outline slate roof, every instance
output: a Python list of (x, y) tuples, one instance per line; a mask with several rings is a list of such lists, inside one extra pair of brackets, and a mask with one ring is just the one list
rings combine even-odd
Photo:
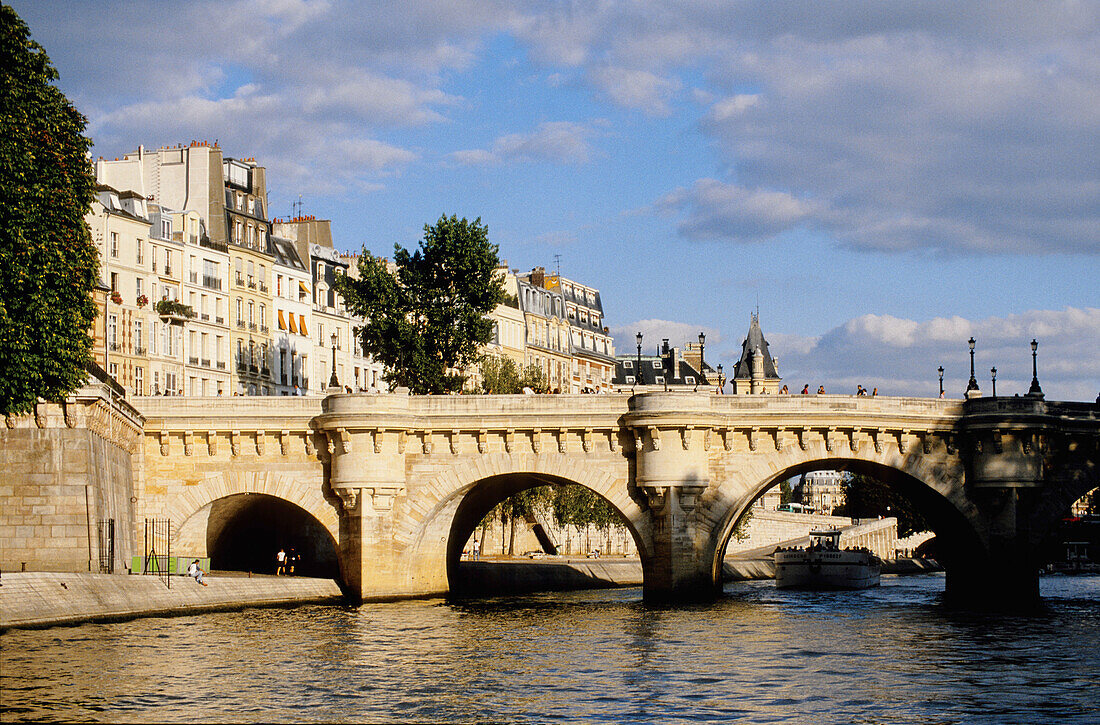
[(743, 343), (741, 356), (734, 369), (734, 374), (731, 379), (747, 380), (751, 379), (751, 354), (756, 348), (760, 349), (764, 357), (764, 371), (765, 379), (780, 379), (767, 343), (760, 328), (757, 314), (753, 313), (750, 319), (750, 326), (748, 334)]

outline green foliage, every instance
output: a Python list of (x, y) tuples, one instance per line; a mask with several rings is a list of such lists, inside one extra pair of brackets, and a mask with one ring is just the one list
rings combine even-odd
[(833, 509), (833, 515), (854, 518), (869, 518), (892, 516), (898, 518), (898, 536), (902, 537), (931, 528), (923, 515), (904, 497), (896, 493), (885, 483), (864, 475), (857, 474), (850, 477), (844, 485), (845, 503)]
[(395, 274), (389, 271), (384, 260), (364, 250), (359, 263), (359, 279), (346, 276), (337, 279), (336, 287), (351, 312), (365, 319), (365, 324), (357, 330), (364, 350), (385, 365), (385, 380), (392, 386), (406, 386), (415, 394), (435, 394), (461, 391), (466, 377), (461, 371), (479, 361), (479, 347), (491, 340), (492, 326), (487, 316), (504, 298), (503, 283), (495, 271), (499, 263), (498, 247), (488, 242), (488, 228), (479, 222), (443, 216), (432, 226), (426, 225), (419, 248), (413, 254), (396, 244), (394, 252)]
[(537, 365), (533, 363), (523, 369), (520, 379), (520, 389), (528, 387), (538, 393), (549, 393), (549, 382), (544, 371)]
[(784, 480), (779, 483), (780, 495), (780, 505), (785, 505), (790, 503), (794, 500), (792, 488), (790, 480)]
[(739, 542), (749, 538), (748, 526), (754, 516), (754, 507), (750, 507), (737, 522), (731, 536)]
[(522, 391), (519, 368), (511, 358), (495, 355), (491, 355), (482, 360), (480, 365), (481, 385), (480, 392), (484, 394), (516, 394)]
[(592, 525), (600, 529), (605, 529), (613, 525), (621, 523), (621, 519), (610, 504), (604, 499), (589, 489), (579, 485), (554, 486), (553, 494), (550, 502), (555, 518), (560, 525), (571, 525), (581, 528)]
[(84, 219), (94, 197), (94, 181), (88, 156), (90, 141), (83, 134), (87, 121), (53, 84), (59, 76), (42, 48), (29, 38), (28, 27), (10, 7), (0, 4), (0, 371), (0, 414), (19, 414), (32, 410), (37, 399), (59, 400), (84, 383), (92, 342), (89, 332), (98, 310), (92, 295), (98, 280), (98, 255)]
[(181, 317), (190, 319), (196, 316), (192, 307), (177, 301), (165, 299), (157, 302), (155, 308), (158, 314), (166, 316)]

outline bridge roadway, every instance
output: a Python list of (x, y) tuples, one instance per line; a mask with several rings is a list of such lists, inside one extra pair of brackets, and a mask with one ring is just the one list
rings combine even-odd
[(647, 597), (680, 599), (713, 595), (720, 584), (723, 552), (737, 520), (766, 489), (795, 474), (822, 468), (868, 473), (892, 484), (927, 516), (941, 542), (949, 597), (1038, 598), (1036, 550), (1074, 500), (1096, 486), (1100, 411), (1094, 404), (1050, 402), (1027, 397), (950, 400), (887, 397), (809, 396), (737, 396), (657, 392), (634, 395), (434, 396), (334, 394), (324, 398), (145, 398), (134, 402), (145, 417), (143, 444), (135, 458), (135, 533), (142, 518), (168, 517), (178, 529), (177, 551), (204, 557), (227, 517), (225, 503), (253, 493), (282, 499), (305, 511), (332, 539), (346, 591), (362, 599), (447, 593), (465, 543), (484, 514), (505, 497), (531, 486), (562, 482), (586, 486), (612, 503), (635, 538), (641, 558)]

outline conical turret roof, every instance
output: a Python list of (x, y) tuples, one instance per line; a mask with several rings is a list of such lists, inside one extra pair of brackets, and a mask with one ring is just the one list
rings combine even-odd
[(758, 347), (764, 358), (764, 371), (765, 379), (780, 379), (767, 343), (760, 328), (757, 313), (752, 313), (750, 319), (750, 326), (747, 337), (743, 343), (742, 354), (735, 367), (733, 379), (751, 380), (752, 360), (753, 353)]

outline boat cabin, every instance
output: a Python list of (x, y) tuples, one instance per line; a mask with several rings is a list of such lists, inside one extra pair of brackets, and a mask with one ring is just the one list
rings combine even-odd
[(810, 531), (809, 538), (810, 550), (839, 550), (839, 545), (841, 534), (840, 529), (832, 529), (828, 530)]

